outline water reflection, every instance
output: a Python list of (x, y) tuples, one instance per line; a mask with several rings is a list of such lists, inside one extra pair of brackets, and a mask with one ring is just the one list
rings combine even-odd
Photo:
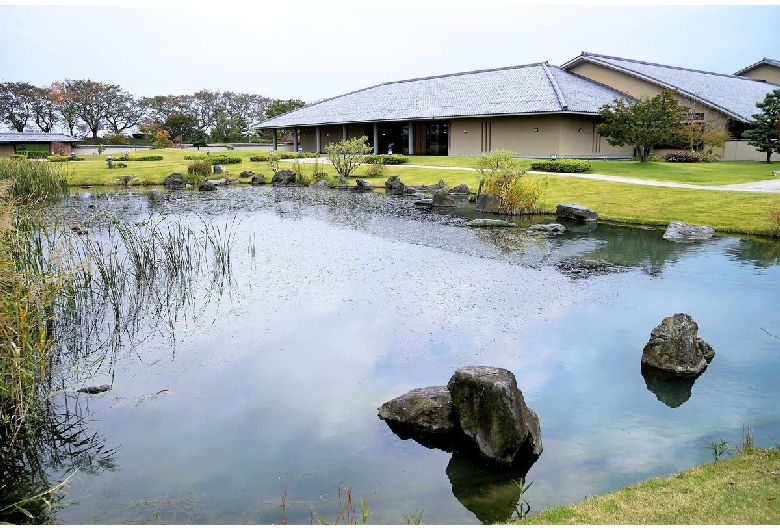
[(661, 370), (642, 364), (641, 367), (641, 372), (648, 389), (663, 403), (672, 408), (677, 408), (690, 399), (693, 386), (697, 378), (687, 378), (673, 377), (665, 373)]

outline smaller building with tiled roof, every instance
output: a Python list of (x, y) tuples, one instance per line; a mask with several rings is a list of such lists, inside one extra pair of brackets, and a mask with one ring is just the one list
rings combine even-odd
[(762, 60), (738, 71), (733, 75), (748, 77), (766, 82), (780, 85), (780, 60), (776, 60), (767, 58), (763, 58)]
[(0, 156), (7, 156), (22, 151), (44, 151), (50, 154), (70, 154), (73, 144), (80, 141), (76, 138), (65, 134), (34, 132), (0, 132)]

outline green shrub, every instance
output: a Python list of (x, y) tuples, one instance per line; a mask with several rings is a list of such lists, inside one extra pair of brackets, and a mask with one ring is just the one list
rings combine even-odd
[(212, 173), (212, 163), (208, 160), (198, 160), (189, 165), (187, 171), (188, 175), (194, 176), (209, 177)]
[(382, 164), (369, 164), (366, 168), (364, 174), (367, 177), (383, 177), (386, 173), (386, 167)]
[(290, 152), (279, 151), (275, 152), (278, 154), (280, 159), (293, 159), (300, 158), (299, 154), (294, 152)]
[(268, 161), (269, 157), (269, 154), (263, 154), (259, 155), (251, 156), (250, 159), (251, 162), (264, 162)]
[(228, 144), (224, 144), (224, 146), (226, 149), (226, 150), (230, 151), (234, 150), (234, 148), (233, 146)]
[(540, 171), (562, 173), (581, 173), (591, 171), (591, 162), (587, 160), (567, 159), (558, 159), (556, 160), (544, 160), (532, 162), (531, 166), (531, 170)]
[(239, 164), (243, 162), (243, 159), (239, 157), (234, 157), (226, 155), (219, 154), (217, 155), (211, 155), (208, 157), (212, 164), (218, 164), (222, 165), (233, 164)]
[(27, 159), (27, 158), (26, 154), (13, 154), (9, 156), (9, 158), (14, 159)]
[(26, 151), (20, 151), (16, 153), (22, 155), (28, 159), (46, 159), (51, 154), (47, 151), (35, 150), (30, 150)]
[(374, 154), (370, 154), (366, 156), (365, 163), (370, 164), (397, 165), (404, 164), (408, 162), (408, 157), (404, 155), (398, 154), (380, 154), (378, 155)]
[(710, 156), (694, 151), (681, 151), (679, 152), (671, 152), (666, 154), (665, 157), (666, 161), (677, 163), (686, 163), (709, 162), (712, 160)]
[(203, 160), (208, 158), (208, 155), (204, 154), (195, 154), (191, 155), (186, 155), (184, 156), (184, 160)]
[(51, 162), (58, 162), (79, 161), (85, 161), (84, 157), (69, 156), (61, 155), (52, 155), (46, 158)]
[(125, 159), (131, 161), (161, 161), (165, 158), (161, 155), (132, 155)]

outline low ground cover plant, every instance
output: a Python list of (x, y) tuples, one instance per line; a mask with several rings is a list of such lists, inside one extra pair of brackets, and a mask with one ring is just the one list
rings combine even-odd
[(682, 151), (678, 152), (671, 152), (666, 154), (664, 158), (667, 162), (682, 163), (712, 162), (712, 157), (703, 153), (692, 151)]

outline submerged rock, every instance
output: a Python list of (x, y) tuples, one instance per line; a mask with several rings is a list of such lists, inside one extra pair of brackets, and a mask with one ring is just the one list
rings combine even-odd
[(216, 191), (217, 189), (217, 185), (212, 182), (214, 181), (206, 181), (200, 185), (198, 189), (200, 190), (198, 191)]
[(272, 186), (294, 186), (299, 185), (297, 181), (297, 177), (296, 173), (290, 170), (285, 169), (277, 172), (273, 175), (271, 182)]
[(537, 415), (526, 406), (521, 392), (518, 388), (514, 375), (506, 369), (484, 366), (471, 366), (458, 369), (450, 380), (447, 386), (452, 396), (453, 408), (462, 432), (475, 442), (483, 456), (497, 463), (508, 466), (517, 465), (522, 462), (524, 466), (529, 459), (534, 460), (542, 453), (541, 431)]
[(669, 223), (663, 237), (665, 239), (669, 239), (673, 240), (677, 239), (686, 240), (702, 240), (711, 238), (715, 232), (711, 227), (705, 226), (698, 226), (690, 225), (681, 221), (673, 221)]
[(451, 195), (452, 194), (463, 194), (465, 195), (470, 193), (470, 191), (468, 185), (464, 183), (460, 183), (462, 184), (457, 185), (450, 190)]
[(560, 234), (566, 231), (565, 227), (559, 223), (548, 223), (546, 224), (535, 224), (528, 227), (527, 230), (529, 232), (539, 232), (547, 234)]
[(156, 189), (153, 189), (148, 191), (147, 195), (150, 201), (155, 202), (160, 202), (165, 200), (164, 196), (161, 191), (160, 191)]
[(111, 389), (111, 385), (107, 384), (96, 386), (90, 386), (84, 387), (76, 391), (78, 392), (92, 394), (96, 394), (105, 392)]
[(588, 222), (597, 221), (599, 215), (595, 211), (576, 203), (562, 203), (557, 205), (556, 212), (557, 217), (566, 219), (570, 219), (582, 222)]
[(482, 227), (486, 228), (497, 227), (514, 228), (517, 224), (506, 221), (497, 219), (474, 219), (466, 223), (466, 226), (473, 227)]
[(253, 174), (250, 182), (252, 186), (263, 185), (265, 184), (266, 180), (264, 175), (262, 174)]
[(601, 259), (597, 260), (576, 257), (561, 260), (556, 264), (556, 268), (561, 272), (571, 277), (578, 278), (587, 277), (593, 275), (607, 274), (619, 272), (624, 272), (628, 267), (619, 265)]
[(652, 330), (650, 338), (643, 351), (640, 363), (679, 377), (696, 377), (703, 372), (714, 357), (715, 353), (712, 347), (697, 335), (698, 331), (698, 324), (686, 313), (677, 313), (672, 316), (664, 318), (661, 323)]

